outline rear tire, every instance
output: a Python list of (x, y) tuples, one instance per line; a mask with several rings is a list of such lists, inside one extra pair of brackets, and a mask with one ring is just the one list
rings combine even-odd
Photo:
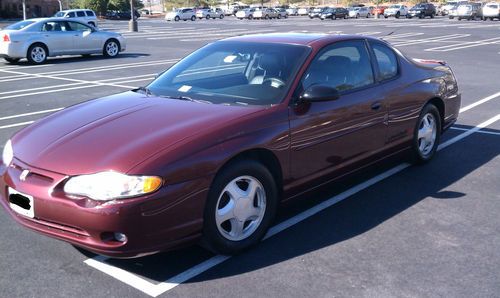
[[(243, 251), (257, 244), (264, 237), (274, 218), (278, 201), (278, 191), (273, 177), (269, 170), (262, 164), (251, 160), (241, 160), (228, 165), (217, 174), (210, 188), (205, 207), (202, 244), (210, 250), (222, 254), (235, 254)], [(253, 190), (253, 195), (248, 193)]]
[(180, 18), (181, 17), (177, 16), (174, 18), (174, 22), (175, 20), (176, 22), (180, 20)]
[(27, 53), (27, 58), (30, 64), (42, 64), (46, 62), (48, 54), (48, 51), (45, 45), (38, 43), (37, 43), (30, 46)]
[(5, 57), (4, 60), (11, 64), (17, 64), (19, 62), (20, 58), (11, 58)]
[(414, 130), (413, 142), (412, 147), (413, 158), (415, 162), (421, 164), (427, 162), (432, 159), (435, 154), (439, 144), (441, 132), (441, 118), (438, 109), (432, 104), (427, 104), (422, 110)]

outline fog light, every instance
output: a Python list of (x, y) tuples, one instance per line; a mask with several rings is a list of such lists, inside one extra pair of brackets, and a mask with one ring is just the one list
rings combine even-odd
[(125, 234), (116, 232), (115, 231), (114, 236), (115, 240), (119, 242), (126, 242), (127, 240), (127, 238)]

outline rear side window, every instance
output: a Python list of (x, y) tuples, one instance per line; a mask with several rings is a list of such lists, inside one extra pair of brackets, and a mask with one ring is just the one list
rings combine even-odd
[(69, 12), (68, 15), (68, 17), (73, 18), (76, 16), (75, 13), (76, 12)]
[(77, 16), (80, 17), (85, 17), (86, 16), (84, 12), (82, 11), (77, 11)]
[(92, 11), (86, 11), (87, 16), (91, 17), (95, 16), (94, 12)]
[(380, 80), (385, 80), (390, 79), (398, 75), (398, 61), (394, 52), (388, 47), (382, 44), (374, 43), (372, 46), (376, 59), (378, 65), (379, 71)]

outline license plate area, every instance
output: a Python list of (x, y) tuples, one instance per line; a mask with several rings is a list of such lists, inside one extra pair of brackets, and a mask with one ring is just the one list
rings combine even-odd
[(9, 204), (12, 210), (19, 214), (27, 217), (34, 218), (34, 198), (31, 196), (17, 191), (11, 188), (8, 189)]

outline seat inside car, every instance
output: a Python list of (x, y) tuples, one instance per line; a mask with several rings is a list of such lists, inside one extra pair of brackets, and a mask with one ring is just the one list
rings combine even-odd
[[(283, 56), (277, 53), (264, 53), (259, 57), (256, 71), (254, 77), (251, 79), (250, 84), (261, 84), (267, 79), (272, 78), (276, 78), (282, 80), (286, 79), (281, 77), (284, 72), (284, 60)], [(258, 71), (261, 74), (257, 74)]]

